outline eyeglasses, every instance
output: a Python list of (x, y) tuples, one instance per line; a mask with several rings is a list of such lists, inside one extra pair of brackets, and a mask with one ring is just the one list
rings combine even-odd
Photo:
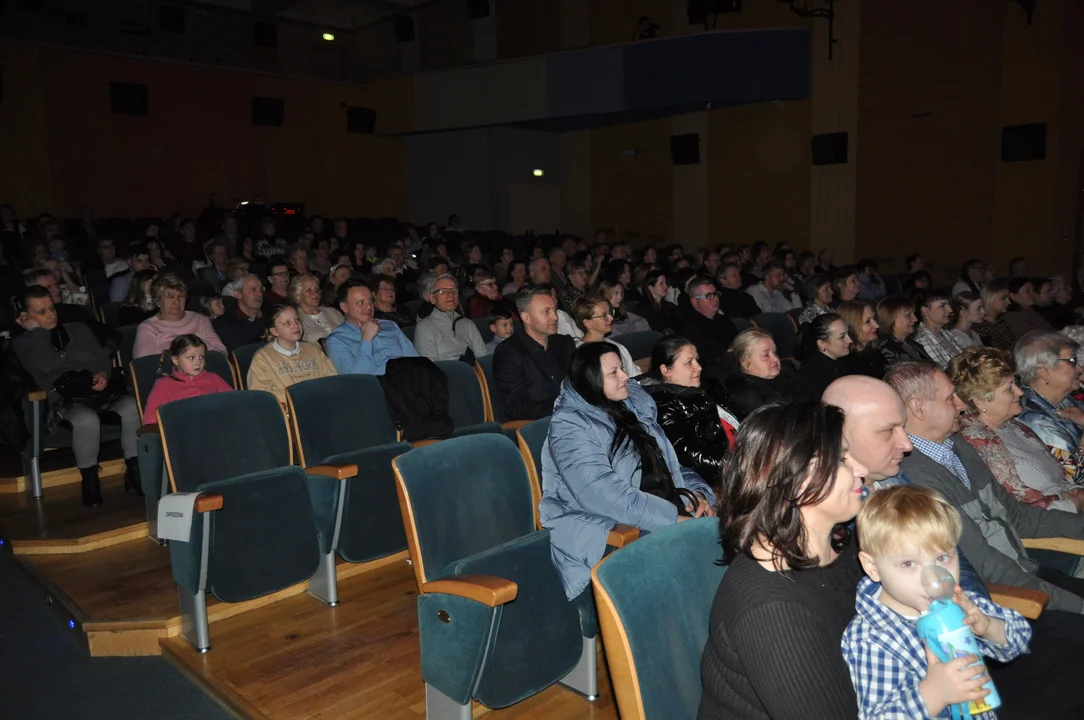
[(720, 293), (716, 292), (711, 292), (701, 295), (693, 296), (693, 299), (699, 300), (710, 299), (716, 299), (720, 297)]
[(447, 294), (454, 295), (458, 295), (459, 291), (455, 288), (444, 288), (440, 289), (433, 290), (434, 295), (442, 296)]
[(589, 316), (589, 320), (600, 319), (609, 317), (613, 316), (609, 313), (602, 313), (604, 314)]
[(1070, 357), (1068, 358), (1059, 358), (1057, 362), (1065, 362), (1070, 364), (1074, 366), (1078, 366), (1078, 361), (1076, 357)]

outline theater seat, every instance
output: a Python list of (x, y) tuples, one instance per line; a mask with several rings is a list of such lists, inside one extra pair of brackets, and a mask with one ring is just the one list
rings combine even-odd
[(200, 653), (211, 649), (205, 600), (208, 590), (220, 601), (234, 603), (261, 597), (312, 578), (327, 555), (334, 552), (334, 538), (318, 531), (310, 476), (347, 476), (349, 468), (301, 468), (295, 464), (284, 411), (272, 393), (242, 391), (216, 394), (176, 401), (158, 408), (158, 416), (171, 486), (175, 492), (195, 492), (209, 499), (194, 518), (189, 542), (169, 541), (173, 577), (177, 584), (182, 618), (182, 633)]
[(254, 355), (268, 343), (253, 343), (236, 348), (231, 355), (231, 363), (236, 374), (237, 384), (238, 388), (248, 389), (247, 377)]
[(513, 431), (531, 421), (525, 420), (510, 420), (504, 410), (502, 400), (496, 388), (495, 378), (493, 372), (493, 355), (491, 354), (477, 359), (475, 371), (482, 389), (487, 419), (499, 423), (504, 430)]
[(323, 504), (336, 512), (327, 518), (317, 517), (325, 525), (321, 532), (333, 532), (338, 536), (337, 552), (345, 560), (359, 564), (406, 550), (406, 538), (399, 512), (395, 481), (390, 461), (412, 448), (409, 443), (396, 441), (396, 427), (388, 415), (383, 391), (378, 377), (370, 375), (341, 375), (304, 381), (287, 388), (288, 408), (302, 466), (354, 464), (358, 469), (356, 477), (344, 482), (323, 478), (312, 479), (331, 500)]
[(481, 433), (501, 433), (501, 427), (496, 423), (487, 420), (486, 405), (481, 384), (473, 366), (459, 361), (439, 361), (435, 363), (448, 378), (449, 412), (455, 423), (453, 437)]
[[(167, 375), (173, 371), (172, 361), (167, 357), (163, 362), (158, 354), (132, 360), (128, 366), (129, 375), (133, 387), (142, 424), (138, 432), (137, 456), (140, 468), (141, 484), (145, 498), (149, 536), (158, 538), (157, 525), (157, 513), (158, 503), (162, 496), (169, 492), (168, 479), (159, 429), (152, 419), (145, 418), (144, 413), (149, 395), (158, 377), (159, 363), (162, 362), (162, 369)], [(232, 387), (236, 387), (230, 363), (223, 354), (213, 351), (206, 354), (206, 369), (217, 374)]]
[(492, 709), (511, 706), (561, 681), (592, 699), (598, 693), (595, 637), (584, 637), (576, 604), (568, 602), (550, 555), (549, 531), (534, 529), (532, 495), (525, 469), (515, 445), (499, 434), (483, 434), (456, 438), (410, 451), (393, 461), (401, 509), (419, 591), (418, 608), (422, 678), (426, 685), (426, 717), (470, 720), (473, 699)]
[(611, 341), (623, 345), (629, 352), (634, 361), (639, 361), (646, 358), (650, 359), (654, 347), (664, 335), (658, 331), (641, 331), (614, 336)]
[(721, 558), (717, 519), (703, 518), (678, 523), (653, 533), (604, 558), (592, 571), (592, 581), (611, 680), (622, 720), (695, 720), (702, 691), (700, 679), (701, 654), (708, 639), (710, 608), (726, 567), (715, 564)]

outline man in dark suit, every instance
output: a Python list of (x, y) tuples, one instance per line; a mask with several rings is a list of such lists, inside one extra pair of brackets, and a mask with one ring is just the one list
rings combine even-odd
[(691, 280), (688, 286), (689, 305), (681, 326), (681, 333), (696, 346), (703, 371), (708, 377), (717, 380), (722, 378), (727, 372), (726, 357), (731, 344), (737, 333), (735, 326), (720, 310), (719, 292), (712, 277), (700, 276)]

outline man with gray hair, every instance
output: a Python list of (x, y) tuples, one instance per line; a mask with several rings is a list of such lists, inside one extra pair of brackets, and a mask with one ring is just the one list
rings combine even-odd
[(985, 582), (1022, 586), (1044, 591), (1050, 595), (1050, 609), (1084, 614), (1084, 581), (1054, 569), (1043, 567), (1028, 555), (1021, 538), (1064, 538), (1084, 539), (1084, 517), (1055, 509), (1042, 509), (1019, 502), (1002, 488), (975, 450), (966, 441), (952, 439), (959, 427), (958, 418), (964, 407), (945, 373), (933, 364), (906, 362), (893, 367), (884, 380), (901, 396), (906, 412), (905, 430), (914, 449), (900, 464), (901, 470), (913, 483), (941, 492), (960, 512), (964, 527), (959, 546)]
[(263, 342), (265, 330), (261, 312), (264, 301), (264, 291), (262, 283), (257, 275), (249, 273), (228, 284), (237, 300), (237, 306), (214, 320), (213, 327), (229, 353), (245, 345)]
[(457, 281), (449, 274), (436, 274), (428, 271), (418, 279), (418, 292), (426, 301), (419, 310), (414, 336), (414, 344), (419, 354), (434, 361), (461, 360), (473, 363), (474, 359), (490, 354), (476, 325), (458, 311), (459, 295)]
[(533, 420), (550, 415), (562, 382), (569, 372), (572, 356), (576, 348), (575, 341), (569, 336), (558, 334), (557, 304), (550, 285), (527, 285), (516, 297), (516, 310), (523, 324), (523, 332), (516, 331), (509, 338), (498, 345), (494, 353), (493, 368), (496, 390), (508, 420)]
[(727, 352), (737, 332), (733, 322), (720, 311), (720, 294), (713, 278), (706, 276), (697, 276), (690, 281), (687, 287), (689, 306), (682, 323), (681, 334), (695, 345), (704, 374), (713, 379), (720, 379), (726, 375), (729, 369), (726, 364)]

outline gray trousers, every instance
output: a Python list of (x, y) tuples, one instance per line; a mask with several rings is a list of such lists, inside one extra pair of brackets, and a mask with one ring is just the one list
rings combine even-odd
[[(74, 404), (62, 415), (73, 427), (73, 441), (72, 446), (78, 468), (85, 469), (97, 465), (101, 441), (101, 425), (99, 416), (95, 411), (83, 405)], [(134, 397), (126, 395), (112, 404), (109, 410), (118, 414), (121, 419), (121, 441), (125, 460), (137, 457), (137, 431), (140, 426), (138, 410)]]

